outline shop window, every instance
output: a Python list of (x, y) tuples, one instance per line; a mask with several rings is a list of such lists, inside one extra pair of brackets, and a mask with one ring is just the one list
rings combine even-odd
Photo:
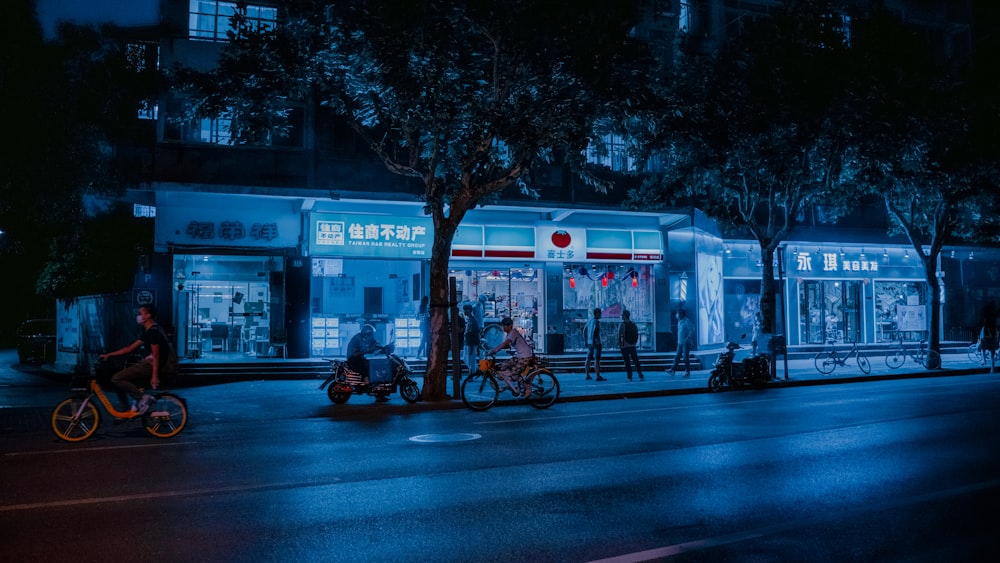
[(640, 334), (638, 349), (648, 351), (655, 348), (652, 270), (650, 266), (623, 264), (597, 265), (567, 264), (564, 268), (562, 288), (563, 298), (563, 345), (566, 352), (578, 352), (586, 349), (584, 331), (585, 324), (596, 307), (602, 309), (602, 343), (605, 349), (618, 350), (617, 336), (623, 310), (630, 311), (632, 320), (638, 325)]
[(875, 320), (876, 342), (893, 342), (901, 339), (910, 342), (926, 338), (928, 328), (926, 315), (927, 305), (927, 289), (926, 282), (912, 282), (897, 281), (893, 282), (874, 282), (875, 304)]
[(535, 343), (536, 351), (543, 351), (543, 342), (539, 335), (539, 327), (544, 326), (543, 311), (539, 311), (539, 304), (544, 302), (542, 269), (533, 267), (520, 268), (503, 268), (452, 270), (449, 275), (455, 277), (460, 310), (464, 304), (472, 304), (474, 313), (480, 317), (483, 336), (490, 348), (501, 342), (504, 336), (500, 324), (504, 317), (512, 318), (517, 328), (531, 341)]
[(865, 342), (865, 336), (862, 330), (862, 322), (860, 301), (862, 282), (849, 280), (844, 281), (804, 280), (800, 285), (800, 338), (802, 342), (810, 344), (824, 344), (828, 342)]
[(423, 279), (421, 272), (422, 262), (418, 260), (406, 261), (330, 258), (312, 258), (310, 296), (311, 310), (311, 356), (316, 357), (344, 357), (349, 340), (367, 323), (375, 328), (377, 340), (383, 344), (394, 343), (397, 353), (406, 356), (415, 356), (420, 343), (420, 328), (418, 317), (420, 287), (416, 287), (417, 280)]

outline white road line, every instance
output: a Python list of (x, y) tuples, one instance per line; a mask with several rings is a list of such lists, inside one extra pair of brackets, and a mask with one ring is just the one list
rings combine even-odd
[(831, 513), (821, 517), (799, 519), (792, 522), (767, 526), (743, 532), (690, 541), (654, 549), (631, 553), (593, 561), (588, 563), (637, 563), (670, 557), (680, 554), (749, 540), (804, 528), (817, 526), (826, 523), (858, 517), (863, 514), (901, 508), (906, 506), (968, 494), (1000, 487), (1000, 479), (967, 485), (890, 501), (860, 508)]
[(0, 512), (9, 512), (53, 508), (60, 508), (84, 505), (91, 505), (177, 497), (192, 496), (208, 496), (226, 493), (234, 493), (307, 487), (314, 486), (326, 486), (333, 483), (327, 482), (322, 483), (300, 482), (280, 483), (223, 487), (215, 488), (171, 491), (104, 497), (97, 497), (59, 501), (19, 504), (4, 506), (0, 506)]
[(172, 441), (152, 444), (142, 444), (113, 446), (93, 447), (74, 449), (58, 449), (34, 451), (13, 452), (9, 452), (2, 454), (6, 457), (22, 456), (45, 455), (74, 453), (102, 451), (125, 449), (135, 449), (187, 445), (196, 444), (199, 442), (191, 441)]

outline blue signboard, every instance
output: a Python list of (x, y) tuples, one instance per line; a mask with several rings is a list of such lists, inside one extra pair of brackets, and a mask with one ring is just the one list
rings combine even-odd
[(313, 256), (368, 257), (385, 258), (429, 258), (433, 241), (433, 224), (431, 218), (352, 214), (312, 213), (310, 217), (310, 251)]

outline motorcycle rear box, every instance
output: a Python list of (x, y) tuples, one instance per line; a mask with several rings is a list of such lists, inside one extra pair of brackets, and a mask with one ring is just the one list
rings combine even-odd
[(383, 383), (390, 383), (392, 379), (390, 359), (384, 358), (376, 358), (370, 360), (370, 381), (372, 384)]

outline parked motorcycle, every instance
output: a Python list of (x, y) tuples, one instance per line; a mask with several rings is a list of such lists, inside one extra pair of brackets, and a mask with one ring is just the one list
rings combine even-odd
[(348, 367), (345, 360), (331, 360), (331, 373), (321, 385), (320, 389), (326, 388), (328, 396), (334, 404), (345, 404), (353, 394), (366, 394), (384, 400), (398, 389), (403, 399), (412, 404), (420, 399), (419, 385), (410, 377), (411, 370), (405, 360), (394, 353), (394, 344), (387, 344), (376, 351), (373, 355), (384, 356), (369, 358), (369, 378), (363, 379), (361, 375)]
[(743, 359), (739, 362), (735, 361), (736, 351), (742, 349), (739, 343), (731, 341), (726, 346), (727, 351), (720, 355), (716, 362), (708, 381), (708, 387), (710, 391), (717, 392), (727, 388), (745, 387), (764, 388), (770, 376), (770, 368), (768, 354), (757, 354)]

